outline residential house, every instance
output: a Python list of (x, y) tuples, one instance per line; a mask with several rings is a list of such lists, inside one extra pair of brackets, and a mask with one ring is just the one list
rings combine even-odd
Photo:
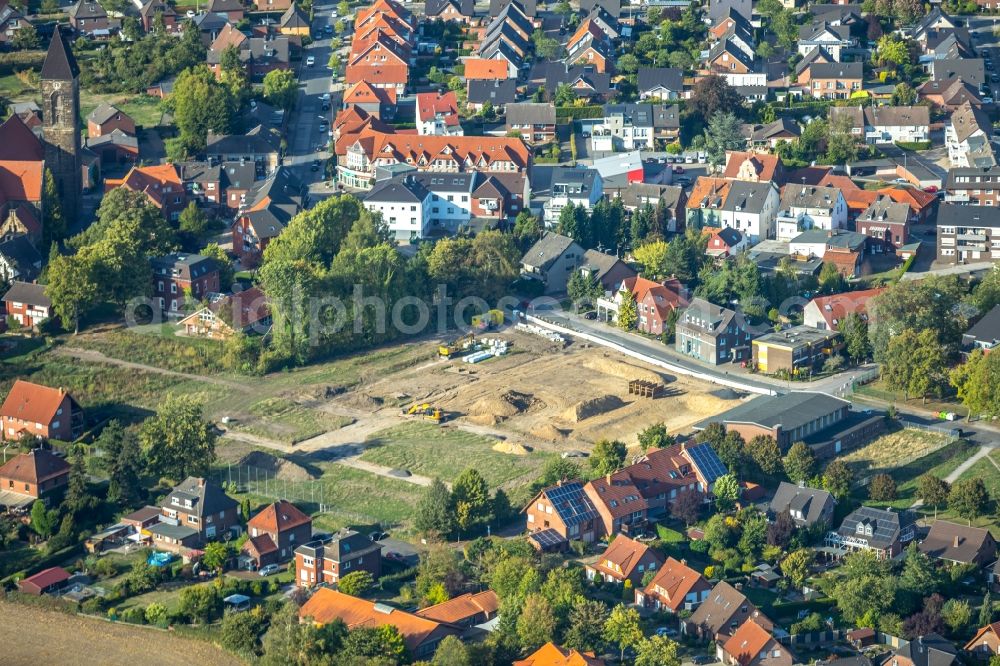
[(497, 617), (499, 606), (499, 601), (495, 592), (488, 589), (482, 592), (472, 593), (466, 593), (452, 598), (447, 601), (421, 609), (416, 612), (418, 616), (448, 625), (464, 628), (469, 628), (488, 622)]
[(958, 79), (976, 88), (980, 88), (987, 83), (988, 78), (984, 60), (980, 58), (962, 57), (956, 58), (932, 59), (926, 65), (930, 71), (932, 81), (950, 81)]
[(219, 276), (219, 267), (215, 259), (195, 254), (172, 253), (164, 256), (151, 258), (153, 290), (152, 295), (162, 311), (174, 316), (183, 311), (187, 299), (191, 297), (196, 303), (208, 298), (210, 294), (218, 293), (220, 289)]
[(741, 625), (726, 642), (718, 647), (717, 653), (723, 664), (727, 666), (792, 666), (797, 660), (788, 648), (777, 641), (772, 634), (753, 619), (749, 619)]
[(591, 132), (591, 143), (594, 150), (611, 152), (621, 150), (630, 151), (644, 148), (654, 149), (656, 138), (671, 139), (675, 137), (679, 127), (679, 116), (677, 107), (647, 104), (617, 104), (605, 106), (604, 118), (594, 125)]
[(685, 310), (680, 314), (675, 326), (675, 349), (681, 354), (715, 365), (731, 362), (747, 361), (751, 358), (750, 341), (751, 337), (747, 322), (742, 315), (734, 311), (711, 303), (700, 298), (695, 298)]
[[(241, 0), (208, 0), (206, 7), (206, 11), (210, 14), (224, 15), (227, 20), (236, 23), (242, 20), (245, 14), (245, 7)], [(295, 5), (293, 2), (289, 10), (294, 9)]]
[(601, 517), (582, 481), (568, 480), (541, 490), (522, 511), (527, 517), (528, 538), (540, 550), (563, 549), (571, 539), (588, 543), (592, 543), (604, 535)]
[(785, 118), (781, 118), (770, 123), (764, 124), (743, 124), (740, 131), (747, 140), (748, 148), (768, 148), (773, 149), (783, 142), (792, 142), (801, 135), (801, 129), (795, 121)]
[(855, 225), (859, 233), (864, 235), (871, 239), (869, 246), (873, 252), (894, 252), (909, 243), (909, 231), (910, 207), (905, 203), (893, 201), (890, 196), (881, 196), (863, 213), (856, 219)]
[(845, 99), (862, 90), (863, 76), (863, 62), (852, 62), (846, 63), (834, 62), (826, 63), (814, 62), (803, 71), (799, 78), (799, 82), (806, 85), (812, 97), (819, 99)]
[(747, 237), (750, 244), (755, 244), (762, 239), (774, 238), (774, 226), (778, 209), (779, 199), (777, 189), (773, 183), (762, 182), (733, 181), (724, 202), (721, 207), (719, 221), (722, 227), (733, 228)]
[(607, 102), (615, 93), (615, 87), (608, 72), (598, 72), (592, 65), (577, 65), (571, 66), (561, 62), (551, 62), (545, 70), (545, 76), (544, 89), (549, 93), (549, 99), (553, 98), (555, 92), (561, 84), (567, 84), (574, 92), (579, 99), (589, 100), (594, 103)]
[(737, 583), (736, 587), (725, 581), (720, 581), (711, 590), (707, 596), (689, 618), (681, 623), (681, 633), (702, 640), (710, 640), (724, 643), (744, 623), (751, 620), (768, 630), (773, 629), (773, 623), (757, 609), (755, 605), (742, 593), (742, 584)]
[(42, 265), (42, 257), (33, 244), (31, 238), (27, 235), (22, 234), (0, 241), (0, 280), (9, 283), (16, 281), (35, 281), (41, 273)]
[(845, 229), (847, 225), (847, 203), (840, 189), (836, 187), (826, 186), (800, 185), (789, 183), (783, 190), (777, 215), (777, 240), (790, 241), (804, 231), (812, 229), (829, 231)]
[(668, 101), (680, 99), (684, 95), (683, 70), (679, 68), (655, 67), (640, 67), (637, 76), (637, 85), (640, 101), (651, 100)]
[(674, 185), (649, 184), (636, 182), (630, 182), (620, 195), (624, 208), (632, 213), (648, 205), (654, 209), (662, 206), (666, 218), (665, 227), (668, 232), (677, 233), (684, 231), (685, 221), (685, 209), (687, 201), (687, 195), (682, 187)]
[(462, 136), (464, 132), (460, 122), (457, 98), (455, 92), (449, 91), (442, 94), (434, 92), (426, 93), (417, 93), (416, 98), (416, 109), (417, 131), (419, 135), (458, 136)]
[(966, 643), (963, 649), (978, 660), (983, 661), (987, 661), (992, 657), (996, 655), (1000, 655), (1000, 622), (995, 622), (979, 629), (973, 638)]
[(914, 517), (909, 511), (897, 512), (891, 509), (883, 509), (861, 506), (848, 515), (837, 530), (829, 532), (825, 539), (825, 545), (829, 552), (836, 552), (838, 557), (856, 551), (869, 551), (879, 559), (890, 559), (898, 555), (915, 537)]
[(950, 78), (948, 79), (926, 81), (917, 88), (918, 100), (929, 102), (940, 110), (953, 111), (964, 105), (969, 104), (976, 108), (982, 108), (983, 102), (978, 86), (963, 80), (962, 78)]
[(979, 321), (963, 334), (962, 345), (963, 349), (968, 350), (981, 349), (985, 353), (1000, 345), (1000, 305), (996, 305), (979, 320)]
[[(25, 453), (21, 453), (14, 456), (0, 467), (0, 491), (24, 497), (24, 500), (4, 498), (4, 504), (9, 505), (19, 504), (25, 506), (33, 500), (42, 499), (46, 500), (64, 490), (68, 484), (70, 469), (70, 465), (63, 459), (46, 449), (37, 448)], [(10, 437), (7, 425), (9, 421), (5, 411), (0, 416), (4, 424), (4, 438)]]
[(743, 84), (746, 75), (757, 73), (757, 67), (753, 51), (746, 49), (742, 43), (733, 35), (726, 38), (716, 42), (711, 46), (705, 64), (708, 69), (725, 77), (730, 84), (735, 86)]
[(798, 485), (781, 481), (768, 507), (770, 514), (775, 516), (782, 513), (788, 513), (798, 527), (810, 527), (818, 523), (822, 523), (828, 526), (832, 524), (836, 501), (830, 493), (824, 490), (807, 487), (802, 482)]
[(809, 373), (842, 347), (839, 331), (823, 330), (801, 325), (779, 331), (768, 333), (752, 340), (753, 363), (762, 373), (769, 374), (780, 372), (795, 374), (802, 372)]
[(257, 12), (282, 12), (288, 9), (292, 5), (292, 0), (253, 0), (253, 4)]
[(114, 106), (104, 102), (87, 116), (88, 128), (88, 137), (98, 137), (109, 134), (115, 130), (119, 130), (133, 137), (136, 133), (136, 126), (134, 120), (126, 113)]
[(844, 25), (834, 25), (824, 20), (820, 20), (800, 27), (797, 45), (799, 54), (805, 56), (813, 50), (822, 49), (831, 56), (834, 61), (840, 62), (842, 58), (842, 51), (850, 47), (853, 43), (850, 26)]
[(344, 108), (349, 109), (353, 106), (362, 108), (367, 114), (377, 119), (386, 120), (394, 117), (398, 98), (395, 88), (386, 88), (376, 87), (365, 81), (360, 81), (345, 91), (343, 99)]
[(319, 626), (338, 620), (343, 621), (348, 630), (362, 627), (375, 628), (382, 626), (394, 626), (401, 636), (409, 654), (414, 660), (426, 660), (432, 657), (443, 638), (461, 633), (458, 629), (387, 605), (350, 596), (326, 587), (318, 589), (299, 610), (299, 616), (302, 621), (310, 621)]
[(997, 560), (997, 543), (989, 530), (959, 524), (943, 520), (936, 520), (932, 525), (927, 535), (918, 545), (919, 550), (933, 559), (942, 560), (951, 564), (969, 564), (983, 568)]
[(317, 585), (336, 584), (343, 576), (356, 571), (368, 571), (376, 580), (381, 574), (381, 546), (367, 537), (354, 530), (343, 528), (331, 536), (321, 539), (309, 541), (295, 548), (295, 583), (301, 587), (313, 587)]
[(517, 132), (528, 145), (537, 146), (553, 142), (556, 138), (556, 111), (553, 103), (539, 103), (521, 102), (507, 105), (505, 117), (507, 134)]
[(820, 229), (810, 229), (795, 236), (789, 243), (789, 253), (794, 256), (815, 257), (823, 259), (823, 263), (833, 263), (844, 277), (851, 278), (860, 276), (866, 272), (865, 260), (868, 242), (868, 237), (861, 233), (842, 230), (827, 231)]
[(920, 636), (902, 645), (890, 654), (883, 662), (883, 666), (950, 666), (956, 662), (958, 650), (952, 642), (935, 633)]
[(224, 189), (225, 171), (223, 166), (206, 161), (189, 161), (175, 164), (180, 178), (191, 201), (195, 201), (198, 206), (203, 207), (213, 208), (226, 203)]
[(911, 224), (924, 224), (929, 222), (932, 213), (935, 209), (939, 199), (936, 194), (912, 187), (893, 186), (880, 189), (875, 193), (879, 196), (888, 196), (894, 201), (908, 204)]
[(62, 588), (66, 586), (70, 579), (70, 575), (66, 570), (61, 567), (52, 567), (18, 581), (18, 589), (23, 594), (34, 596), (40, 596), (44, 594), (57, 594)]
[(602, 659), (595, 657), (593, 652), (581, 652), (571, 648), (560, 648), (552, 642), (548, 642), (524, 659), (514, 661), (512, 666), (605, 666), (606, 662)]
[(149, 528), (155, 549), (180, 552), (203, 545), (205, 542), (223, 538), (226, 532), (239, 530), (239, 503), (227, 495), (219, 484), (212, 480), (198, 477), (188, 477), (168, 494), (160, 504), (162, 514), (159, 522)]
[(101, 164), (116, 164), (123, 165), (136, 162), (139, 158), (139, 143), (136, 136), (127, 134), (121, 130), (115, 129), (109, 133), (96, 137), (89, 137), (85, 139), (85, 149), (93, 154), (100, 160)]
[[(937, 261), (951, 263), (973, 263), (1000, 259), (1000, 211), (995, 203), (969, 206), (943, 204), (939, 206), (937, 222)], [(987, 184), (976, 182), (949, 182), (949, 194), (953, 184), (960, 184), (964, 186), (979, 186), (969, 191), (995, 192), (996, 188), (982, 189)], [(952, 174), (953, 181), (957, 181), (961, 178), (978, 179), (982, 176), (961, 176)], [(995, 173), (1000, 174), (1000, 169), (994, 169)], [(989, 176), (996, 179), (1000, 176)], [(956, 195), (950, 195), (954, 200)]]
[(621, 284), (621, 291), (630, 293), (635, 302), (637, 318), (636, 329), (650, 335), (661, 336), (668, 328), (668, 320), (672, 312), (683, 306), (686, 302), (684, 290), (679, 281), (675, 278), (658, 282), (639, 277), (633, 277), (624, 280)]
[(246, 162), (256, 165), (258, 178), (265, 178), (275, 172), (279, 166), (281, 135), (276, 129), (258, 125), (244, 134), (221, 135), (208, 132), (205, 156), (212, 162)]
[(286, 169), (282, 166), (268, 179), (256, 185), (245, 197), (248, 203), (241, 202), (239, 207), (240, 213), (234, 221), (231, 227), (233, 234), (233, 250), (244, 268), (255, 267), (260, 262), (264, 250), (271, 239), (279, 235), (288, 223), (303, 207), (304, 201), (302, 184)]
[(475, 6), (474, 0), (429, 0), (426, 4), (425, 13), (425, 17), (430, 20), (454, 21), (469, 24), (473, 22), (475, 15)]
[(32, 329), (53, 315), (51, 299), (47, 296), (43, 285), (18, 281), (14, 281), (2, 298), (8, 319), (16, 321), (18, 325), (27, 329)]
[(664, 557), (644, 543), (632, 539), (619, 533), (608, 547), (600, 555), (598, 561), (585, 565), (585, 574), (588, 580), (598, 580), (602, 582), (623, 584), (627, 580), (631, 582), (633, 588), (638, 588), (646, 572), (655, 571), (664, 564)]
[(25, 18), (19, 10), (8, 3), (3, 6), (0, 10), (0, 44), (5, 44), (10, 45), (14, 40), (19, 30), (28, 26), (33, 26), (33, 22)]
[[(281, 17), (278, 30), (283, 35), (302, 37), (310, 36), (311, 28), (309, 14), (293, 2)], [(241, 12), (243, 7), (235, 0), (212, 0), (219, 3), (228, 2), (234, 5), (239, 5)], [(235, 19), (237, 22), (242, 19)]]
[(596, 21), (587, 18), (580, 25), (577, 30), (570, 38), (566, 45), (567, 54), (564, 61), (567, 65), (586, 65), (593, 66), (596, 72), (608, 72), (614, 69), (613, 64), (614, 52), (611, 37), (599, 27)]
[(2, 424), (2, 440), (15, 440), (28, 433), (40, 439), (55, 439), (70, 442), (82, 434), (85, 422), (83, 410), (73, 397), (63, 388), (53, 388), (17, 379), (8, 393), (0, 409), (0, 424)]
[(870, 300), (884, 292), (885, 288), (875, 288), (825, 296), (819, 296), (812, 299), (803, 309), (803, 323), (807, 326), (823, 330), (839, 330), (847, 316), (853, 313), (857, 314), (865, 321), (869, 321), (867, 309)]
[(551, 178), (550, 197), (543, 206), (543, 219), (547, 227), (554, 227), (558, 222), (563, 208), (570, 205), (584, 208), (589, 212), (603, 196), (602, 178), (596, 169), (576, 167), (553, 167)]
[(587, 277), (599, 284), (604, 292), (617, 292), (625, 281), (636, 276), (636, 271), (630, 266), (615, 255), (591, 249), (585, 251), (578, 269)]
[(855, 136), (869, 144), (914, 143), (930, 141), (930, 119), (928, 106), (861, 106), (831, 107), (831, 122), (837, 122), (841, 118), (848, 118)]
[(144, 30), (147, 34), (154, 31), (158, 22), (162, 24), (166, 33), (175, 35), (183, 32), (183, 24), (179, 22), (177, 12), (172, 6), (161, 0), (146, 0), (139, 9), (139, 16)]
[[(982, 207), (987, 208), (1000, 206), (1000, 164), (986, 167), (953, 168), (949, 170), (947, 179), (945, 183), (945, 202), (962, 206)], [(949, 205), (940, 208), (938, 217), (939, 221), (943, 219), (941, 213), (954, 211), (955, 206)], [(990, 217), (986, 211), (982, 211), (985, 216)]]
[(396, 238), (402, 240), (410, 240), (428, 237), (432, 225), (431, 204), (432, 194), (414, 174), (407, 174), (387, 180), (379, 181), (365, 196), (363, 201), (366, 208), (380, 214)]
[(711, 23), (715, 23), (725, 16), (730, 15), (734, 12), (739, 14), (747, 20), (749, 20), (752, 14), (752, 4), (751, 0), (710, 0), (708, 8), (708, 15)]
[(993, 141), (993, 127), (989, 117), (981, 108), (977, 108), (968, 103), (964, 103), (954, 111), (945, 127), (945, 139), (950, 165), (954, 168), (972, 168), (988, 169), (997, 165), (997, 161)]
[(730, 227), (727, 227), (711, 231), (706, 248), (706, 254), (715, 258), (727, 258), (735, 255), (743, 251), (748, 246), (748, 239), (738, 230)]
[(153, 205), (160, 210), (164, 218), (171, 222), (177, 222), (181, 213), (187, 205), (188, 201), (186, 190), (174, 164), (167, 163), (162, 165), (140, 166), (133, 166), (122, 179), (105, 179), (105, 193), (117, 187), (123, 187), (134, 192), (145, 194)]
[(478, 112), (484, 109), (487, 102), (496, 111), (502, 113), (508, 104), (515, 103), (517, 96), (516, 79), (507, 79), (500, 81), (479, 80), (469, 81), (467, 87), (467, 106), (472, 110)]
[(253, 287), (242, 291), (228, 295), (218, 294), (209, 295), (208, 304), (179, 321), (178, 325), (187, 336), (227, 340), (238, 332), (246, 333), (265, 334), (270, 328), (272, 320), (268, 299), (260, 289)]
[(679, 561), (670, 556), (646, 587), (635, 591), (635, 604), (660, 611), (678, 613), (682, 611), (692, 611), (708, 598), (712, 586), (702, 575), (687, 565), (685, 561)]
[(795, 441), (805, 441), (818, 456), (832, 455), (869, 442), (885, 430), (884, 418), (880, 415), (850, 412), (850, 402), (825, 393), (809, 391), (793, 391), (785, 395), (757, 397), (694, 425), (696, 430), (701, 430), (712, 422), (722, 423), (728, 432), (737, 432), (747, 441), (758, 435), (774, 438), (782, 451), (787, 451)]
[(110, 27), (110, 23), (106, 10), (95, 0), (80, 0), (68, 10), (69, 24), (75, 31), (92, 36), (103, 33), (107, 33)]
[(279, 563), (292, 558), (297, 546), (309, 542), (312, 532), (312, 519), (289, 501), (282, 499), (270, 504), (248, 520), (247, 525), (248, 538), (242, 550), (246, 555), (253, 570), (267, 565)]
[(723, 178), (759, 183), (771, 182), (779, 186), (785, 183), (786, 177), (784, 166), (779, 156), (753, 151), (746, 152), (732, 151), (727, 151), (725, 166), (722, 174)]
[(635, 482), (629, 474), (620, 471), (591, 481), (584, 486), (584, 490), (596, 509), (603, 533), (608, 535), (622, 533), (628, 535), (639, 536), (646, 530), (648, 516), (646, 500), (639, 491)]
[(501, 60), (480, 58), (469, 58), (463, 61), (464, 68), (463, 75), (467, 82), (480, 80), (493, 81), (503, 81), (509, 79), (510, 75), (507, 63)]

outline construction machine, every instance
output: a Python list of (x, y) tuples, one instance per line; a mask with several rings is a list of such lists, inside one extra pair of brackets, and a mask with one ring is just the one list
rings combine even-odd
[(444, 419), (444, 414), (440, 408), (434, 407), (427, 403), (415, 403), (407, 409), (402, 410), (403, 416), (421, 416), (426, 420), (437, 423), (441, 423)]
[(439, 346), (439, 357), (449, 359), (453, 356), (474, 347), (475, 343), (475, 334), (470, 332), (445, 345)]

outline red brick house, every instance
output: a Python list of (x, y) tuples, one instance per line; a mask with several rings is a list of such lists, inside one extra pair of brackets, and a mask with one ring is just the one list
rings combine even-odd
[(630, 293), (635, 297), (637, 318), (635, 327), (640, 331), (653, 335), (659, 335), (663, 333), (666, 320), (674, 309), (686, 305), (686, 300), (682, 295), (683, 288), (679, 281), (673, 278), (658, 283), (641, 277), (628, 277), (623, 280), (615, 301), (620, 305), (623, 293)]
[(728, 666), (792, 666), (796, 661), (794, 656), (787, 647), (780, 644), (769, 631), (751, 619), (743, 623), (737, 630), (720, 648), (719, 653), (724, 664)]
[(105, 193), (117, 187), (124, 187), (136, 192), (146, 193), (152, 204), (160, 209), (165, 219), (176, 223), (181, 212), (187, 206), (188, 198), (184, 185), (174, 165), (165, 163), (164, 165), (133, 167), (123, 179), (105, 179)]
[(319, 584), (335, 584), (345, 575), (359, 570), (368, 571), (376, 580), (381, 574), (381, 546), (354, 530), (343, 529), (328, 539), (311, 541), (295, 548), (295, 583), (301, 587), (313, 587)]
[(663, 565), (664, 559), (659, 553), (643, 543), (619, 534), (610, 545), (600, 556), (597, 562), (585, 566), (585, 573), (588, 580), (597, 580), (622, 584), (627, 580), (631, 581), (634, 588), (638, 588), (646, 572), (655, 571)]
[(974, 637), (965, 645), (963, 649), (982, 661), (989, 661), (993, 656), (1000, 655), (1000, 622), (995, 622), (984, 627), (980, 628)]
[(31, 329), (52, 316), (52, 302), (45, 293), (44, 286), (33, 283), (15, 281), (2, 298), (7, 316), (15, 321), (26, 329)]
[(725, 227), (714, 230), (710, 235), (706, 249), (706, 254), (713, 257), (720, 258), (725, 258), (733, 256), (746, 247), (747, 243), (747, 239), (741, 232), (734, 228), (730, 227)]
[(533, 499), (523, 511), (527, 515), (528, 539), (540, 550), (557, 550), (566, 546), (570, 540), (581, 540), (586, 543), (591, 543), (603, 536), (603, 523), (597, 509), (584, 488), (583, 482), (576, 480), (564, 481), (543, 490)]
[(87, 117), (88, 127), (88, 137), (94, 138), (109, 134), (117, 129), (133, 137), (136, 133), (136, 126), (134, 120), (126, 113), (114, 106), (103, 102)]
[(3, 427), (2, 439), (18, 439), (24, 432), (40, 438), (71, 441), (83, 431), (84, 423), (84, 414), (79, 405), (65, 389), (44, 386), (18, 379), (14, 384), (0, 408), (0, 421)]
[(10, 460), (0, 468), (0, 491), (12, 493), (36, 499), (41, 499), (60, 491), (68, 484), (70, 466), (65, 460), (44, 449), (34, 449), (29, 452), (20, 454)]
[(225, 493), (220, 485), (213, 481), (197, 477), (189, 477), (175, 488), (162, 500), (160, 521), (149, 528), (156, 549), (178, 552), (203, 545), (205, 542), (220, 539), (235, 526), (239, 525), (239, 504)]
[(675, 613), (685, 610), (693, 610), (706, 599), (712, 588), (711, 584), (699, 573), (686, 565), (685, 561), (679, 561), (671, 557), (667, 559), (654, 578), (644, 589), (635, 589), (635, 604), (642, 606)]
[(60, 567), (52, 567), (20, 581), (18, 584), (19, 589), (22, 593), (34, 596), (40, 596), (47, 593), (54, 592), (62, 588), (70, 578), (69, 573)]
[(219, 268), (215, 259), (199, 255), (173, 253), (168, 255), (151, 259), (153, 275), (153, 299), (157, 301), (162, 311), (176, 315), (183, 313), (186, 296), (189, 292), (192, 299), (197, 302), (207, 299), (209, 295), (220, 291)]
[(249, 557), (255, 568), (291, 559), (296, 547), (309, 541), (312, 533), (312, 522), (310, 517), (286, 500), (280, 500), (269, 505), (250, 519), (247, 524), (248, 538), (244, 545), (243, 550)]

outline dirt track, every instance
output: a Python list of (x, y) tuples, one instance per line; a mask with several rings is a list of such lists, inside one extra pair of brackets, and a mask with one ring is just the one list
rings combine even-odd
[(0, 602), (0, 643), (3, 655), (0, 662), (8, 666), (105, 666), (138, 663), (148, 666), (190, 666), (194, 664), (212, 664), (216, 666), (240, 666), (241, 661), (206, 642), (180, 638), (162, 631), (106, 622), (32, 607)]

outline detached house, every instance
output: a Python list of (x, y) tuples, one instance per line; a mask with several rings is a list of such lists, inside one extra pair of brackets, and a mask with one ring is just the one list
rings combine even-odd
[(749, 360), (751, 355), (750, 341), (751, 337), (746, 319), (734, 311), (711, 303), (700, 298), (694, 298), (691, 303), (680, 315), (676, 324), (675, 341), (675, 349), (682, 354), (715, 365)]
[(106, 135), (118, 130), (133, 137), (136, 133), (136, 126), (134, 120), (126, 113), (114, 106), (103, 102), (87, 116), (88, 130), (88, 137), (94, 138)]
[(799, 83), (806, 85), (812, 97), (819, 99), (846, 99), (856, 92), (862, 90), (863, 74), (863, 63), (859, 62), (842, 63), (838, 62), (822, 63), (814, 62), (803, 71), (799, 78)]
[(56, 439), (70, 442), (83, 433), (84, 423), (84, 414), (82, 408), (66, 390), (61, 388), (53, 388), (17, 379), (0, 407), (0, 420), (3, 440), (15, 440), (26, 434), (41, 439)]
[(891, 559), (900, 553), (915, 537), (915, 528), (914, 517), (909, 511), (897, 512), (892, 510), (861, 506), (846, 517), (838, 529), (827, 534), (825, 541), (826, 547), (842, 556), (854, 551), (865, 550), (872, 552), (879, 559)]
[(306, 542), (295, 548), (295, 584), (301, 587), (313, 587), (317, 585), (335, 584), (344, 576), (355, 571), (363, 570), (369, 572), (376, 580), (381, 574), (381, 546), (358, 532), (350, 529), (342, 529), (330, 537)]
[(591, 168), (569, 167), (553, 167), (551, 177), (550, 198), (543, 206), (543, 218), (547, 227), (554, 227), (558, 222), (563, 209), (570, 205), (584, 208), (589, 212), (603, 196), (603, 183), (599, 172)]
[(974, 637), (965, 645), (963, 649), (977, 659), (985, 662), (995, 655), (1000, 655), (1000, 621), (988, 625), (979, 629)]
[(640, 100), (655, 100), (668, 101), (680, 99), (684, 93), (683, 78), (683, 70), (679, 68), (666, 68), (640, 67), (637, 76), (637, 84)]
[(150, 166), (133, 166), (123, 179), (105, 179), (105, 193), (117, 187), (123, 187), (132, 191), (145, 194), (153, 205), (160, 210), (166, 220), (176, 222), (189, 201), (186, 190), (174, 164)]
[(150, 526), (154, 546), (158, 549), (179, 552), (200, 546), (206, 542), (222, 538), (224, 534), (239, 525), (239, 503), (227, 495), (216, 482), (203, 478), (190, 477), (174, 488), (160, 504), (161, 510), (160, 522)]
[(603, 119), (592, 127), (591, 143), (594, 150), (611, 152), (625, 150), (654, 149), (656, 139), (673, 139), (679, 129), (679, 114), (677, 108), (660, 105), (642, 104), (616, 104), (606, 106)]
[(631, 581), (634, 588), (638, 587), (646, 572), (657, 570), (665, 562), (660, 554), (643, 543), (619, 534), (595, 563), (586, 565), (585, 572), (587, 579), (622, 584), (627, 580)]
[(248, 539), (244, 544), (243, 548), (249, 568), (256, 569), (270, 564), (282, 562), (292, 558), (296, 546), (309, 542), (312, 531), (312, 522), (310, 517), (286, 500), (280, 500), (269, 505), (252, 517), (247, 523)]
[(209, 298), (209, 294), (219, 293), (219, 268), (214, 258), (198, 255), (173, 253), (166, 256), (151, 258), (153, 288), (152, 293), (162, 311), (176, 315), (184, 310), (185, 301), (189, 296), (197, 302)]
[(449, 91), (443, 94), (435, 93), (420, 93), (416, 95), (416, 108), (417, 130), (419, 135), (462, 136), (464, 132), (460, 122), (457, 98), (455, 92)]
[(712, 586), (701, 574), (686, 565), (686, 561), (679, 561), (671, 557), (667, 559), (651, 582), (643, 589), (635, 590), (635, 604), (655, 609), (655, 610), (676, 613), (683, 611), (692, 611), (707, 599)]
[(803, 321), (805, 325), (818, 329), (833, 330), (839, 330), (844, 320), (852, 313), (856, 313), (865, 321), (869, 321), (867, 309), (870, 300), (884, 292), (886, 288), (875, 288), (813, 298), (803, 309)]
[(795, 657), (787, 647), (779, 643), (768, 630), (751, 619), (743, 623), (729, 639), (718, 648), (718, 655), (726, 666), (792, 666), (796, 661)]
[[(640, 277), (631, 277), (622, 281), (620, 289), (622, 293), (630, 293), (635, 302), (637, 315), (636, 328), (648, 334), (659, 336), (666, 330), (666, 322), (671, 312), (687, 303), (683, 288), (677, 278), (656, 282)], [(620, 307), (621, 297), (616, 299), (616, 305)]]
[[(48, 450), (39, 448), (14, 456), (0, 467), (0, 491), (8, 496), (3, 499), (6, 506), (26, 506), (38, 499), (46, 500), (50, 497), (63, 491), (68, 484), (70, 467), (68, 463)], [(12, 494), (17, 497), (11, 498), (8, 494)]]
[(834, 61), (841, 61), (842, 50), (851, 47), (852, 41), (850, 25), (834, 25), (826, 21), (820, 21), (801, 26), (799, 30), (798, 51), (802, 56), (806, 56), (813, 50), (822, 49), (831, 56)]
[(997, 544), (989, 530), (967, 526), (943, 520), (937, 520), (932, 524), (928, 534), (918, 545), (919, 550), (934, 559), (942, 560), (951, 564), (970, 564), (982, 568), (997, 560)]
[(562, 648), (549, 641), (524, 659), (514, 661), (512, 666), (605, 666), (606, 662), (595, 656), (593, 652), (581, 652), (572, 648)]
[(880, 196), (877, 200), (856, 219), (855, 224), (857, 231), (871, 239), (871, 247), (874, 252), (894, 252), (901, 248), (909, 243), (909, 232), (910, 208), (906, 203), (893, 201), (890, 196)]
[(789, 183), (784, 188), (777, 217), (777, 240), (790, 241), (805, 230), (816, 229), (829, 231), (846, 228), (848, 209), (846, 201), (840, 189), (836, 187), (825, 186), (798, 185)]
[(566, 547), (571, 539), (591, 543), (603, 536), (601, 517), (581, 481), (565, 481), (544, 489), (534, 498), (522, 512), (527, 514), (528, 539), (539, 551), (560, 550)]
[(755, 605), (742, 593), (740, 583), (735, 587), (724, 581), (719, 581), (690, 617), (681, 624), (681, 633), (702, 640), (710, 640), (723, 642), (733, 635), (743, 623), (752, 620), (767, 630), (773, 629), (773, 623), (757, 609)]
[(217, 294), (210, 295), (208, 305), (179, 320), (178, 324), (188, 336), (226, 340), (238, 332), (264, 334), (271, 326), (271, 316), (267, 298), (259, 288), (253, 287), (246, 290), (227, 295)]
[(569, 280), (584, 254), (584, 250), (571, 238), (547, 231), (528, 251), (521, 259), (521, 274), (542, 281), (547, 294), (565, 292)]
[(836, 501), (830, 493), (824, 490), (806, 487), (804, 483), (797, 485), (782, 481), (768, 507), (769, 513), (775, 516), (787, 512), (798, 527), (809, 527), (820, 522), (828, 525), (832, 524)]
[(930, 124), (929, 109), (925, 106), (869, 106), (863, 107), (831, 107), (831, 119), (834, 123), (841, 118), (849, 118), (853, 133), (868, 144), (877, 144), (926, 142), (930, 140)]
[(452, 21), (469, 24), (473, 21), (475, 14), (474, 0), (429, 0), (426, 4), (425, 11), (425, 15), (428, 20), (433, 20)]
[(981, 108), (977, 108), (966, 102), (954, 111), (945, 127), (945, 139), (950, 165), (954, 168), (988, 168), (998, 165), (993, 144), (993, 127), (989, 117)]
[(51, 317), (53, 313), (51, 299), (46, 295), (44, 286), (39, 284), (23, 282), (15, 280), (2, 299), (8, 316), (26, 329), (32, 329)]
[(958, 651), (952, 642), (935, 633), (915, 637), (916, 638), (906, 643), (889, 655), (883, 663), (883, 666), (950, 666), (955, 663)]
[(95, 0), (80, 0), (70, 8), (68, 14), (70, 24), (75, 31), (92, 36), (103, 33), (106, 35), (110, 27), (110, 24), (107, 13), (101, 5)]

